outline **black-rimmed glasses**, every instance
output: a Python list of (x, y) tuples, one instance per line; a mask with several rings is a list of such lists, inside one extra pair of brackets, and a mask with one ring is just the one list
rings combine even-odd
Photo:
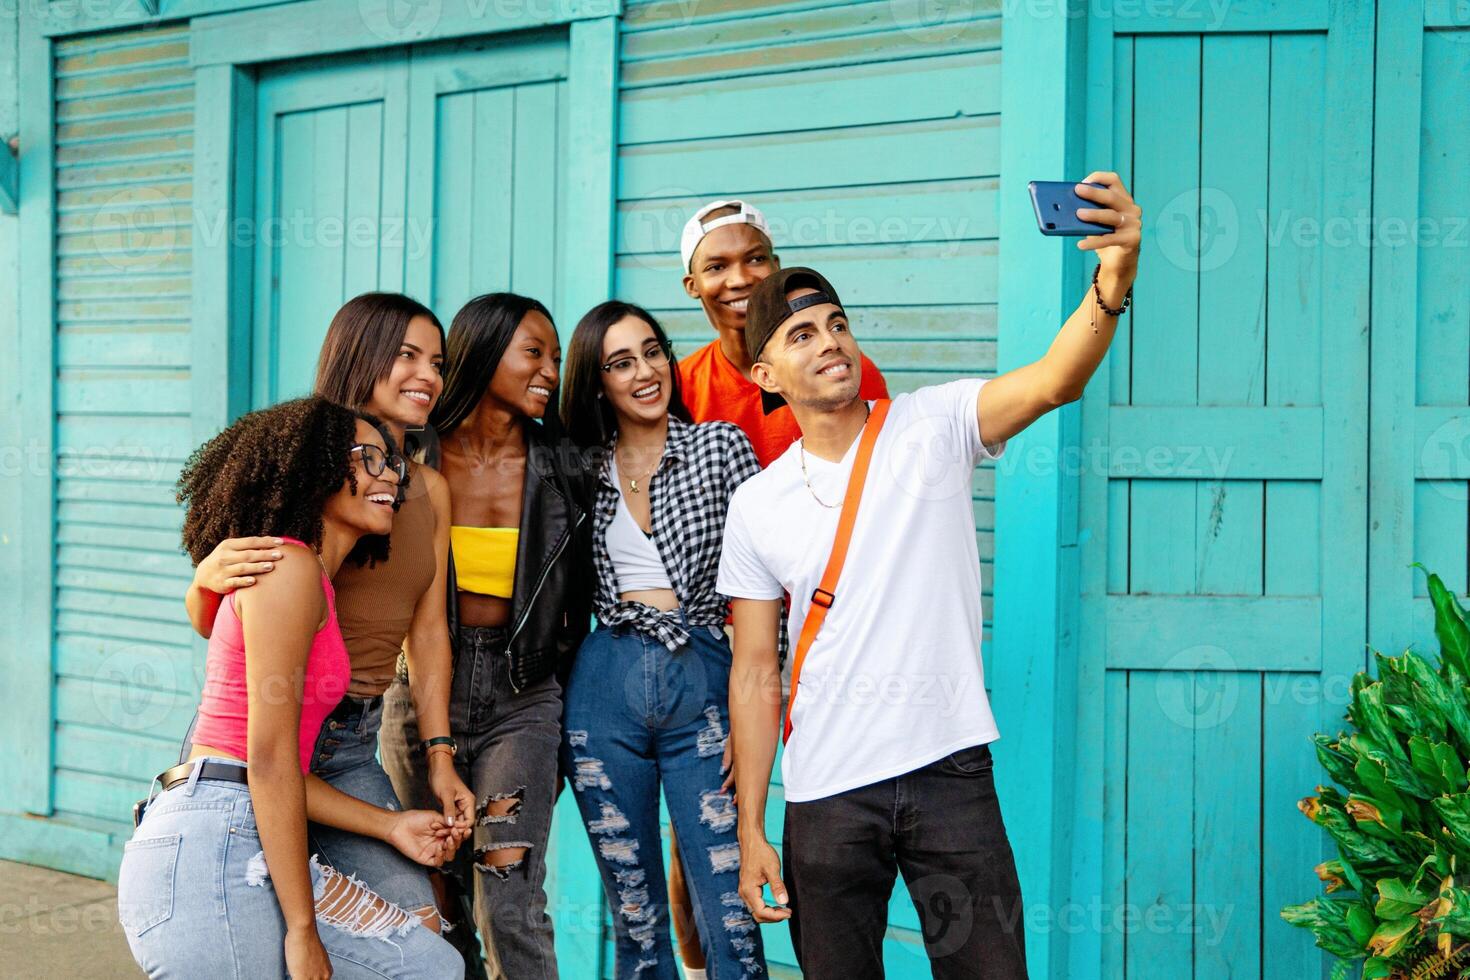
[[(602, 370), (621, 382), (632, 377), (636, 372), (640, 355), (629, 354), (617, 358), (603, 365)], [(641, 353), (641, 359), (654, 369), (662, 368), (669, 363), (670, 358), (668, 350), (661, 345), (651, 345)]]
[(368, 475), (375, 477), (381, 476), (390, 466), (401, 483), (407, 476), (407, 460), (397, 453), (390, 455), (381, 448), (372, 444), (354, 444), (349, 451), (355, 457), (361, 459)]

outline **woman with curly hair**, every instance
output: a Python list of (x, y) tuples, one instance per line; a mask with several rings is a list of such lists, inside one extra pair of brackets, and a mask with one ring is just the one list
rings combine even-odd
[[(430, 467), (405, 462), (391, 537), (392, 562), (346, 563), (334, 577), (339, 619), (351, 661), (352, 677), (345, 697), (325, 720), (311, 755), (312, 771), (338, 790), (381, 808), (400, 808), (401, 798), (377, 757), (385, 693), (395, 680), (403, 650), (423, 739), (429, 743), (426, 780), (431, 798), (426, 800), (455, 830), (454, 845), (469, 837), (475, 800), (453, 766), (448, 713), (451, 659), (445, 600), (451, 502), (446, 481)], [(328, 329), (317, 365), (316, 395), (379, 416), (398, 443), (425, 426), (443, 388), (444, 332), (430, 309), (402, 294), (373, 292), (354, 297), (337, 312)], [(390, 901), (419, 915), (433, 930), (440, 931), (439, 907), (453, 907), (435, 894), (425, 870), (380, 841), (314, 822), (310, 827), (311, 849), (338, 870), (357, 876)], [(194, 626), (207, 638), (223, 595), (248, 588), (270, 575), (281, 553), (273, 537), (228, 537), (199, 562), (186, 601)], [(389, 731), (384, 740), (401, 740), (401, 732)]]
[[(590, 620), (588, 523), (576, 457), (561, 434), (556, 410), (561, 348), (548, 310), (536, 300), (504, 292), (474, 298), (457, 313), (450, 328), (444, 394), (430, 418), (440, 443), (440, 472), (449, 484), (452, 512), (448, 615), (456, 653), (449, 713), (453, 761), (477, 798), (473, 880), (475, 918), (485, 942), (490, 975), (520, 980), (543, 980), (557, 976), (551, 921), (545, 910), (546, 847), (558, 778), (557, 758), (562, 708), (559, 672), (564, 672)], [(384, 764), (413, 787), (423, 787), (424, 747), (415, 734), (411, 702), (397, 685), (387, 693)], [(389, 742), (388, 732), (403, 731), (402, 741)]]
[(163, 791), (145, 802), (119, 874), (118, 912), (135, 958), (150, 976), (425, 977), (459, 977), (463, 963), (450, 946), (413, 916), (338, 870), (308, 857), (307, 819), (386, 841), (414, 860), (433, 866), (442, 861), (453, 832), (438, 812), (383, 810), (341, 792), (308, 773), (319, 726), (341, 700), (351, 678), (347, 652), (338, 624), (331, 577), (345, 561), (360, 564), (387, 559), (399, 478), (391, 461), (397, 450), (376, 419), (313, 396), (248, 414), (196, 451), (182, 470), (177, 499), (187, 505), (183, 546), (198, 562), (223, 538), (274, 533), (283, 541), (275, 569), (257, 587), (229, 595), (220, 606), (210, 641), (205, 682), (187, 761), (160, 775)]

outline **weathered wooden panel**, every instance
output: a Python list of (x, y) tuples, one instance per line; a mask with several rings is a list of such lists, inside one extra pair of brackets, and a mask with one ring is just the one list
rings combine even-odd
[(55, 48), (56, 96), (56, 500), (54, 626), (57, 727), (54, 735), (56, 808), (123, 831), (132, 801), (145, 793), (149, 778), (173, 758), (193, 707), (194, 651), (181, 600), (192, 569), (179, 548), (180, 511), (171, 499), (179, 465), (194, 447), (190, 426), (190, 274), (194, 227), (191, 172), (194, 107), (186, 28), (164, 28), (62, 40)]

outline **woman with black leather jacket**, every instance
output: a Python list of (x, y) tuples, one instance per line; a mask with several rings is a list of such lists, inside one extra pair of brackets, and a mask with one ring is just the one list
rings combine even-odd
[(382, 760), (405, 802), (422, 797), (429, 754), (448, 755), (477, 798), (472, 900), (491, 975), (534, 980), (557, 977), (551, 921), (545, 909), (546, 849), (558, 777), (557, 760), (562, 710), (561, 679), (590, 622), (590, 522), (581, 459), (561, 434), (557, 419), (561, 350), (550, 314), (540, 302), (507, 292), (473, 298), (454, 318), (448, 336), (444, 391), (430, 420), (430, 437), (437, 441), (438, 469), (449, 485), (452, 515), (448, 599), (454, 658), (449, 710), (452, 739), (418, 743), (408, 691), (412, 679), (401, 676), (386, 698)]

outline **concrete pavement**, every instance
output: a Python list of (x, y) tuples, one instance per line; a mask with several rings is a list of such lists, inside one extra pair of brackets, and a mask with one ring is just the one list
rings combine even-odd
[(22, 864), (0, 861), (0, 977), (40, 980), (69, 980), (73, 978), (134, 978), (143, 976), (133, 961), (116, 914), (116, 888), (108, 883)]

